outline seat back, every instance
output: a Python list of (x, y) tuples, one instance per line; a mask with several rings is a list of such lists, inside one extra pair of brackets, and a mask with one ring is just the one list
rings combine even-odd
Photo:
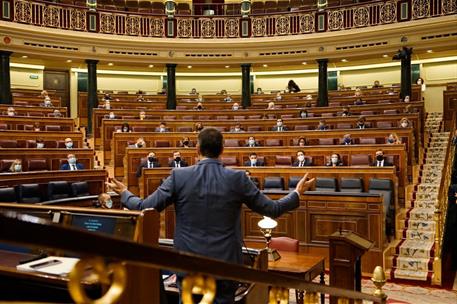
[(132, 126), (132, 131), (135, 132), (147, 132), (147, 127), (143, 126)]
[(45, 131), (61, 131), (61, 126), (57, 125), (46, 125), (45, 127)]
[(318, 191), (329, 191), (333, 192), (337, 190), (337, 185), (336, 178), (327, 178), (317, 177), (316, 180), (316, 186), (315, 190)]
[(238, 161), (236, 157), (237, 156), (222, 156), (221, 159), (222, 164), (226, 166), (238, 166)]
[(287, 237), (273, 237), (275, 238), (271, 238), (271, 241), (269, 245), (270, 248), (280, 250), (278, 251), (298, 252), (299, 252), (299, 241), (295, 239)]
[(265, 146), (282, 146), (282, 140), (278, 139), (266, 139), (265, 142)]
[(294, 129), (297, 130), (309, 130), (310, 128), (310, 126), (308, 125), (296, 125)]
[(41, 193), (38, 184), (22, 184), (18, 186), (18, 202), (21, 203), (39, 203), (41, 200)]
[(252, 132), (257, 132), (261, 131), (262, 128), (259, 126), (248, 126), (247, 129), (247, 131)]
[(181, 127), (177, 127), (177, 132), (192, 132), (192, 127), (180, 126)]
[(240, 140), (234, 139), (225, 139), (224, 142), (224, 146), (227, 147), (238, 147), (240, 146), (239, 141)]
[(351, 156), (351, 165), (370, 165), (370, 162), (369, 155), (365, 154), (354, 154), (352, 155)]
[(52, 181), (48, 183), (48, 192), (47, 190), (48, 198), (49, 200), (53, 200), (66, 198), (70, 197), (70, 187), (67, 181)]
[(392, 126), (392, 122), (384, 121), (378, 121), (376, 124), (377, 127), (380, 128), (391, 128)]
[(360, 138), (359, 141), (360, 144), (376, 144), (376, 139), (374, 138)]
[(339, 129), (351, 129), (352, 127), (353, 126), (349, 123), (338, 123), (337, 125), (336, 123), (336, 128)]
[(387, 109), (389, 110), (384, 110), (383, 113), (386, 114), (398, 114), (398, 111), (395, 109)]
[(293, 190), (295, 188), (302, 177), (298, 176), (290, 176), (289, 179), (289, 186), (288, 184), (289, 190)]
[(15, 203), (17, 202), (17, 199), (15, 189), (14, 187), (6, 187), (4, 188), (0, 188), (0, 202)]
[(264, 178), (264, 184), (263, 186), (264, 190), (273, 190), (271, 189), (280, 190), (284, 190), (284, 180), (282, 177), (278, 176), (274, 176), (268, 177), (268, 176)]
[(48, 170), (46, 159), (30, 159), (26, 161), (27, 165), (27, 170), (30, 171), (37, 171)]
[(89, 186), (87, 182), (85, 181), (81, 182), (75, 182), (71, 184), (72, 196), (78, 197), (85, 196), (89, 196), (90, 194), (89, 190)]
[(318, 141), (319, 145), (334, 145), (334, 139), (332, 138), (319, 138)]
[(37, 145), (35, 140), (26, 140), (26, 148), (36, 148)]
[(363, 182), (361, 178), (341, 178), (340, 183), (340, 192), (344, 192), (359, 193), (363, 192)]
[(17, 140), (0, 140), (0, 148), (17, 148)]
[(276, 155), (275, 158), (275, 166), (290, 166), (292, 165), (292, 161), (291, 156)]
[(8, 171), (14, 161), (14, 159), (3, 159), (1, 160), (0, 161), (0, 172), (4, 172)]
[(394, 229), (395, 229), (394, 225), (395, 219), (395, 208), (393, 202), (393, 182), (389, 179), (382, 179), (372, 178), (369, 182), (368, 192), (375, 194), (381, 194), (383, 197), (383, 209), (386, 227), (386, 235), (393, 235)]
[(155, 143), (155, 147), (170, 147), (170, 142), (167, 140), (156, 140)]

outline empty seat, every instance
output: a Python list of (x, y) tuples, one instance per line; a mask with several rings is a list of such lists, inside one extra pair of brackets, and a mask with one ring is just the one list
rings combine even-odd
[(18, 186), (18, 202), (21, 203), (39, 203), (41, 200), (41, 193), (38, 184), (22, 184)]
[(278, 139), (266, 139), (265, 142), (265, 146), (282, 146), (282, 140)]
[(284, 190), (284, 180), (282, 177), (278, 176), (274, 176), (268, 177), (268, 176), (264, 178), (264, 182), (263, 189), (266, 190)]
[(226, 132), (227, 129), (225, 128), (227, 127), (217, 126), (213, 128), (215, 128), (215, 129), (221, 132)]
[(211, 120), (211, 116), (207, 115), (203, 115), (205, 116), (198, 116), (198, 120)]
[(145, 126), (132, 126), (132, 132), (147, 132), (147, 127)]
[(164, 4), (163, 2), (155, 1), (153, 3), (152, 1), (151, 12), (153, 14), (163, 14), (165, 13)]
[(262, 130), (262, 127), (260, 126), (248, 126), (247, 129), (247, 131), (252, 132), (257, 132)]
[(278, 11), (277, 2), (275, 1), (274, 1), (269, 0), (265, 1), (265, 6), (264, 4), (265, 9), (265, 13), (273, 13)]
[(155, 147), (170, 147), (170, 142), (167, 140), (156, 140), (155, 143)]
[(81, 182), (75, 182), (71, 184), (71, 186), (72, 196), (77, 197), (85, 196), (89, 196), (90, 194), (89, 190), (89, 186), (87, 182), (85, 181)]
[(195, 118), (192, 116), (188, 115), (184, 115), (183, 117), (182, 115), (182, 120), (192, 120)]
[(290, 176), (289, 179), (289, 186), (288, 184), (289, 190), (291, 190), (295, 189), (296, 186), (301, 179), (303, 177), (297, 176)]
[(299, 241), (295, 239), (287, 237), (273, 237), (275, 238), (271, 238), (271, 243), (270, 241), (269, 247), (273, 249), (278, 249), (276, 250), (280, 251), (299, 252)]
[(322, 112), (321, 117), (333, 117), (334, 115), (334, 113), (323, 113)]
[(48, 193), (48, 200), (53, 200), (66, 198), (70, 197), (70, 187), (67, 181), (52, 181), (48, 183), (47, 195)]
[(26, 148), (36, 148), (37, 144), (36, 146), (36, 141), (34, 140), (26, 140), (25, 145)]
[(264, 7), (264, 3), (260, 1), (254, 1), (253, 3), (252, 1), (251, 10), (252, 14), (263, 14), (265, 11)]
[(138, 6), (138, 12), (145, 13), (151, 13), (152, 5), (151, 6), (151, 1), (147, 0), (140, 0)]
[(222, 156), (221, 159), (222, 164), (226, 166), (238, 166), (238, 161), (236, 157), (237, 156)]
[(261, 119), (261, 115), (250, 115), (249, 114), (248, 119)]
[(337, 185), (336, 178), (327, 178), (317, 177), (316, 180), (316, 191), (329, 191), (333, 192), (337, 190)]
[(7, 187), (3, 188), (0, 188), (0, 201), (3, 202), (9, 203), (13, 203), (17, 202), (17, 199), (15, 189), (14, 187)]
[(192, 132), (193, 128), (192, 127), (180, 126), (181, 127), (177, 127), (177, 132)]
[(395, 208), (393, 201), (393, 182), (389, 179), (382, 179), (373, 178), (369, 180), (368, 193), (381, 194), (383, 197), (383, 208), (385, 221), (386, 233), (388, 235), (393, 235), (394, 230)]
[(361, 178), (341, 178), (340, 183), (340, 191), (343, 192), (359, 193), (363, 192), (363, 182)]
[(318, 144), (321, 145), (334, 145), (334, 139), (332, 138), (319, 138), (318, 140)]
[(12, 164), (15, 160), (13, 159), (4, 159), (0, 160), (0, 172), (4, 172), (8, 171)]
[(45, 127), (45, 131), (61, 131), (61, 126), (57, 125), (46, 125)]
[(351, 165), (370, 165), (370, 160), (369, 155), (365, 154), (354, 154), (352, 155), (351, 156)]
[(349, 123), (337, 123), (336, 126), (337, 129), (351, 129), (352, 127), (353, 126)]
[(331, 107), (337, 107), (341, 106), (341, 103), (339, 102), (329, 102), (328, 106)]
[(383, 113), (386, 114), (398, 114), (398, 111), (395, 109), (387, 109), (389, 110), (384, 110)]
[(376, 125), (377, 125), (378, 128), (392, 128), (392, 122), (384, 121), (378, 121)]
[(359, 141), (360, 144), (376, 144), (376, 139), (374, 138), (360, 138)]
[(138, 10), (138, 0), (127, 0), (125, 5), (126, 5), (127, 10), (130, 11), (137, 12)]
[(292, 114), (285, 114), (280, 116), (282, 117), (280, 118), (285, 119), (291, 119), (295, 116)]
[(0, 148), (17, 148), (17, 140), (0, 140)]
[(364, 110), (366, 111), (361, 111), (361, 113), (360, 114), (365, 116), (368, 115), (374, 115), (374, 111)]
[(235, 120), (243, 120), (247, 117), (244, 116), (236, 115), (232, 118)]
[(46, 159), (30, 159), (26, 161), (27, 165), (27, 170), (30, 171), (37, 171), (48, 170)]
[(294, 129), (297, 130), (310, 130), (310, 126), (308, 125), (296, 125)]
[(230, 3), (229, 5), (228, 3), (225, 14), (228, 15), (239, 15), (241, 12), (241, 4), (239, 3)]
[(221, 116), (216, 116), (216, 119), (219, 120), (228, 120), (229, 119), (227, 115), (223, 115)]
[(224, 142), (224, 146), (227, 147), (238, 147), (240, 146), (239, 141), (238, 139), (225, 139)]
[(8, 129), (8, 125), (3, 123), (1, 124), (0, 125), (0, 130), (7, 130)]
[(275, 158), (275, 166), (291, 166), (292, 164), (292, 160), (291, 156), (276, 155)]
[(191, 10), (189, 4), (190, 3), (177, 3), (177, 14), (182, 15), (189, 15), (191, 14)]
[(172, 120), (176, 120), (176, 116), (172, 115), (174, 116), (168, 115), (164, 115), (163, 118), (164, 121)]

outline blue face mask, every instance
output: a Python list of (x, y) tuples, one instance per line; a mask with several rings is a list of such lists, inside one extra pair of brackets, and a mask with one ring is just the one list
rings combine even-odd
[(344, 141), (346, 144), (350, 144), (351, 143), (351, 139), (349, 138), (345, 138)]
[(110, 209), (113, 207), (113, 203), (111, 199), (110, 199), (105, 202), (105, 206)]
[(394, 143), (394, 139), (389, 138), (387, 141), (389, 142), (387, 143)]

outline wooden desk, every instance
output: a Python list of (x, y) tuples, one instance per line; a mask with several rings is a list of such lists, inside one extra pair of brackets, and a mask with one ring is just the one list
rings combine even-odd
[[(311, 282), (319, 275), (321, 284), (325, 284), (325, 258), (316, 256), (308, 256), (301, 253), (283, 251), (279, 251), (281, 258), (276, 261), (268, 261), (268, 270), (274, 272), (281, 274), (286, 275)], [(297, 304), (303, 304), (304, 296), (304, 292), (300, 290), (296, 290), (297, 296)], [(321, 304), (325, 303), (325, 295), (321, 293)]]

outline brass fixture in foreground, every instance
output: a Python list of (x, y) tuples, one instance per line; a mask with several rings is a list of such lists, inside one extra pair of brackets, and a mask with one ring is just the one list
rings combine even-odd
[(380, 266), (376, 266), (373, 272), (373, 275), (371, 279), (374, 284), (376, 287), (375, 292), (374, 290), (373, 295), (378, 297), (384, 300), (387, 298), (387, 295), (383, 292), (382, 287), (385, 285), (386, 281), (385, 273), (382, 267)]
[(188, 275), (183, 279), (182, 286), (182, 300), (183, 304), (194, 304), (192, 296), (194, 294), (204, 295), (199, 303), (200, 304), (210, 304), (214, 302), (216, 291), (216, 283), (214, 278), (208, 276), (197, 274), (192, 275)]
[(289, 300), (289, 291), (287, 288), (273, 287), (272, 287), (269, 292), (269, 304), (277, 304), (279, 301), (279, 304), (287, 304)]
[[(68, 289), (73, 300), (78, 304), (104, 304), (117, 302), (120, 298), (125, 288), (127, 280), (127, 273), (125, 267), (120, 263), (113, 263), (106, 265), (103, 259), (99, 257), (93, 257), (95, 258), (82, 259), (73, 268), (69, 275)], [(98, 299), (93, 299), (88, 297), (81, 282), (87, 274), (87, 270), (88, 268), (92, 269), (91, 274), (95, 276), (97, 281), (102, 284), (110, 285), (110, 287), (102, 297)]]

